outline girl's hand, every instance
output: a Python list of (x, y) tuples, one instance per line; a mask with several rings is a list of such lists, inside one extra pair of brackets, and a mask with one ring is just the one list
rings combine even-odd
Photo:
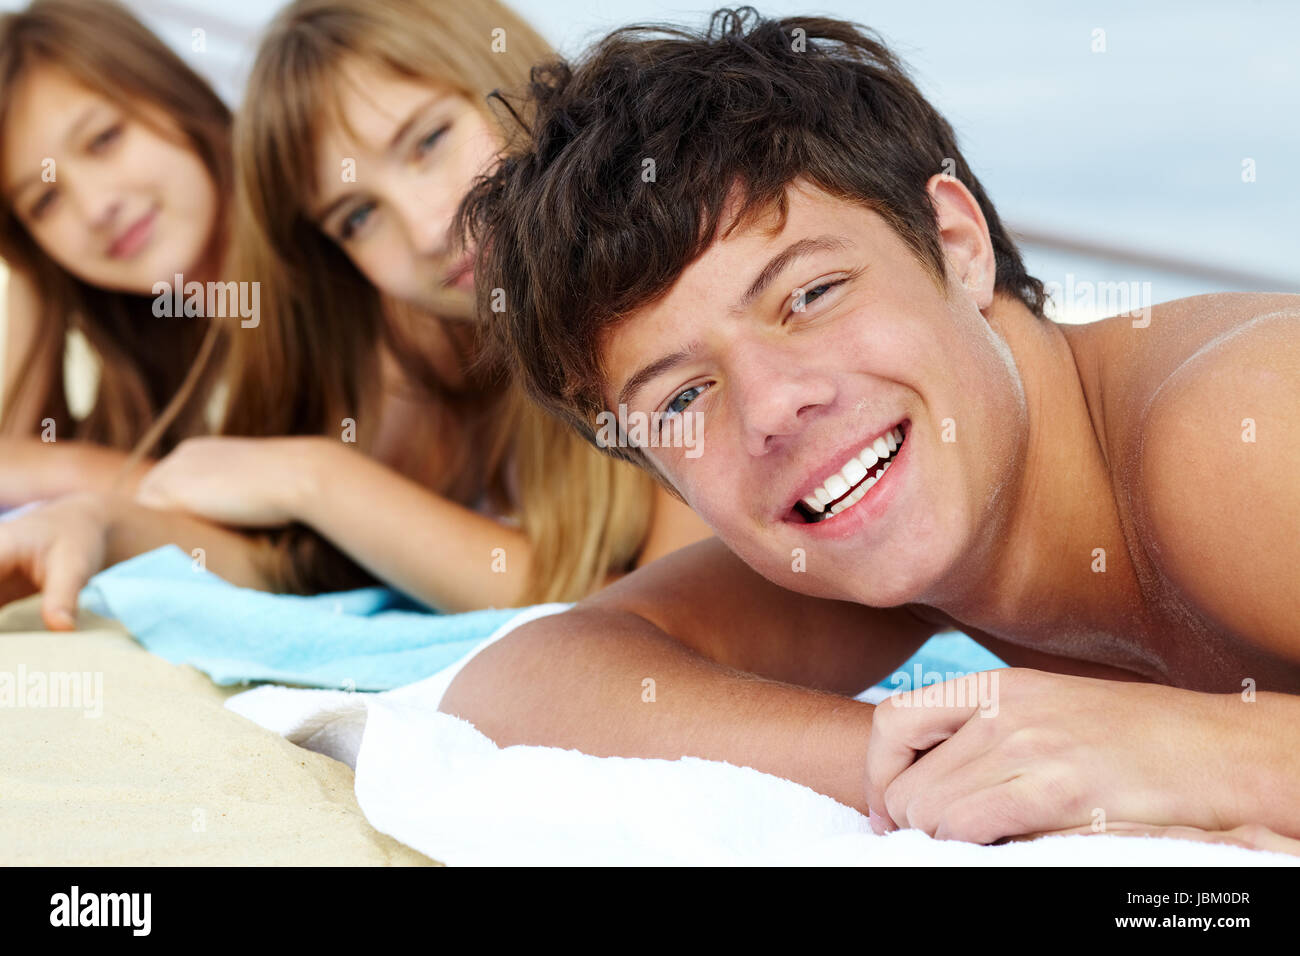
[(223, 524), (250, 527), (276, 527), (297, 520), (299, 502), (310, 486), (320, 451), (329, 443), (326, 439), (309, 437), (263, 438), (204, 437), (187, 440), (151, 469), (140, 482), (135, 500), (152, 508), (188, 512)]
[(111, 499), (101, 495), (86, 493), (70, 496), (45, 504), (0, 525), (0, 605), (43, 590), (42, 619), (50, 630), (74, 630), (78, 595), (90, 578), (103, 568), (112, 521)]

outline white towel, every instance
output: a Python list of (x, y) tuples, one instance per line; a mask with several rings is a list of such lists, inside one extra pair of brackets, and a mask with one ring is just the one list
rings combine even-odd
[[(226, 706), (302, 746), (353, 765), (358, 802), (373, 827), (448, 865), (1084, 865), (1300, 865), (1295, 857), (1190, 841), (1102, 835), (1052, 837), (994, 847), (935, 840), (910, 829), (874, 836), (864, 815), (802, 785), (746, 767), (688, 757), (673, 761), (632, 758), (598, 758), (573, 750), (533, 746), (498, 747), (466, 721), (436, 711), (441, 697), (468, 657), (431, 678), (396, 690), (377, 694), (261, 687), (228, 699)], [(530, 619), (565, 610), (568, 604), (529, 607), (483, 642), (474, 654)]]

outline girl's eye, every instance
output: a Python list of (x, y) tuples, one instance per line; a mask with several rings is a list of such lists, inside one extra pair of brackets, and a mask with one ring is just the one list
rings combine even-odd
[(358, 230), (363, 227), (374, 207), (374, 203), (365, 203), (355, 209), (343, 220), (340, 230), (341, 238), (345, 241), (354, 237)]
[(419, 141), (416, 147), (416, 152), (417, 158), (423, 158), (436, 144), (441, 137), (449, 129), (449, 125), (444, 125), (433, 131)]
[(703, 386), (695, 386), (686, 389), (674, 396), (665, 408), (664, 417), (667, 418), (681, 413), (693, 399), (686, 401), (685, 404), (679, 404), (684, 396), (690, 395), (693, 392), (697, 393), (703, 391)]
[(92, 139), (88, 145), (88, 150), (92, 153), (97, 153), (101, 152), (115, 141), (121, 133), (123, 128), (120, 122), (109, 127), (101, 132)]

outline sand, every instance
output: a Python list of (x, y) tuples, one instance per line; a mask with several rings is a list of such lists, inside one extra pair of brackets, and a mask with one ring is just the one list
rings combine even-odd
[[(194, 668), (174, 665), (143, 650), (117, 623), (85, 615), (77, 633), (42, 632), (35, 598), (0, 609), (0, 864), (19, 865), (434, 865), (432, 860), (371, 828), (355, 801), (352, 770), (344, 764), (300, 748), (222, 707), (225, 698), (245, 688), (219, 688)], [(55, 673), (90, 675), (71, 678), (55, 701)], [(49, 687), (43, 707), (37, 685)]]

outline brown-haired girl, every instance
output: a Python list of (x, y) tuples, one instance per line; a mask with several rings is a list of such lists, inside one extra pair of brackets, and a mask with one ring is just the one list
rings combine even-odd
[[(10, 268), (0, 438), (0, 508), (81, 488), (107, 487), (130, 450), (177, 395), (200, 354), (214, 346), (204, 319), (158, 316), (152, 308), (155, 284), (179, 275), (202, 283), (221, 277), (229, 246), (228, 200), (233, 184), (230, 112), (208, 85), (126, 9), (108, 0), (38, 0), (0, 21), (0, 255)], [(78, 420), (71, 415), (63, 370), (70, 331), (82, 333), (100, 367), (90, 411)], [(203, 402), (187, 402), (159, 436), (164, 451), (203, 428)], [(201, 399), (203, 390), (196, 381), (186, 389)]]

